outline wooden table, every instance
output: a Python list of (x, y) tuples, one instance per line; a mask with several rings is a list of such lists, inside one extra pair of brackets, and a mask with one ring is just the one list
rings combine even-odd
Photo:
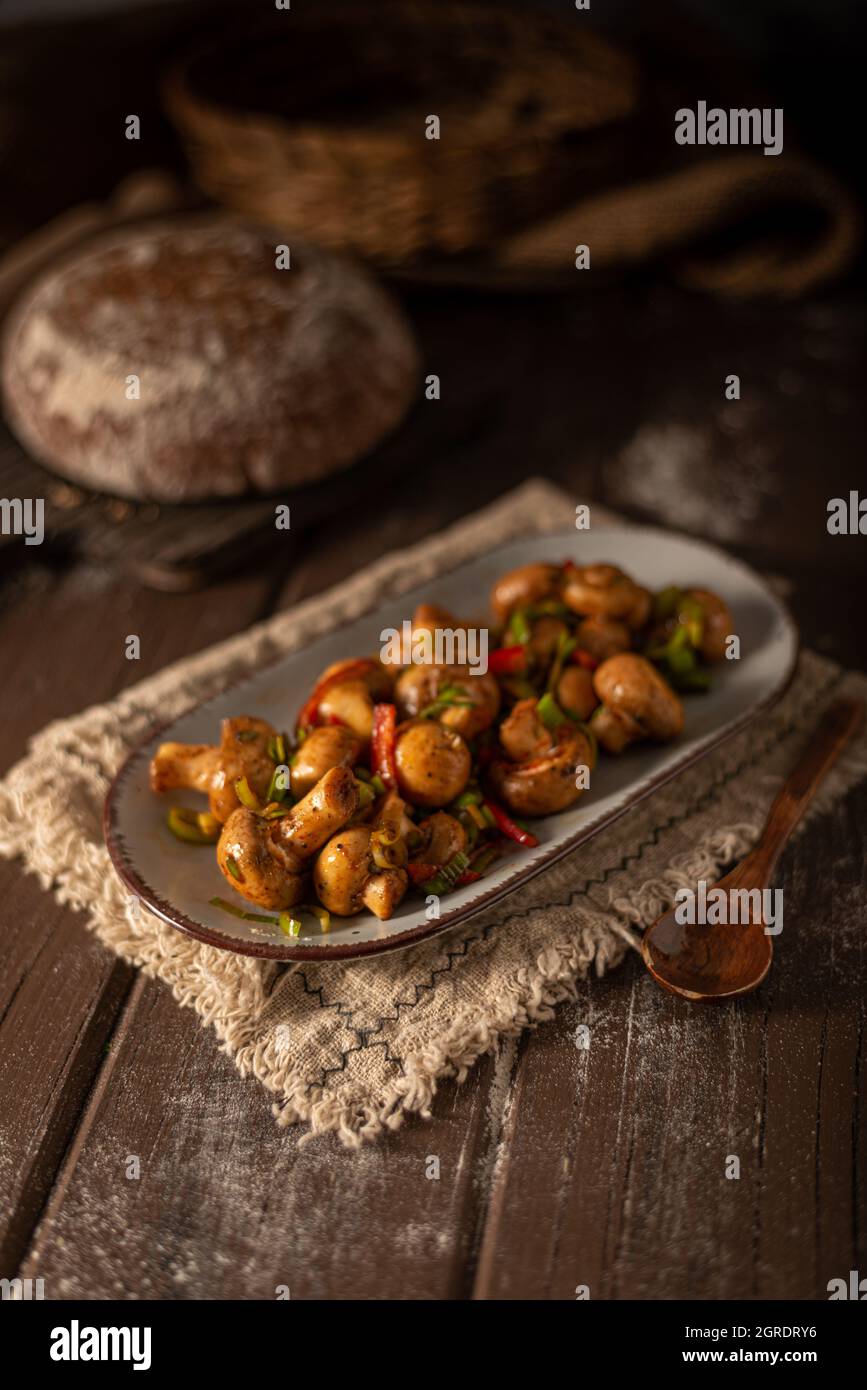
[[(824, 1298), (828, 1279), (867, 1268), (865, 1053), (867, 783), (861, 784), (789, 848), (780, 870), (788, 927), (767, 985), (745, 1002), (699, 1011), (659, 991), (634, 957), (602, 981), (587, 982), (554, 1021), (483, 1060), (463, 1087), (442, 1086), (432, 1122), (413, 1121), (383, 1143), (349, 1154), (330, 1138), (299, 1146), (297, 1134), (276, 1129), (262, 1087), (239, 1078), (208, 1032), (160, 986), (118, 962), (16, 864), (0, 862), (0, 1275), (43, 1276), (47, 1298), (270, 1299), (285, 1284), (294, 1298), (571, 1298), (581, 1284), (596, 1298)], [(203, 594), (159, 595), (93, 565), (32, 551), (0, 584), (0, 769), (7, 769), (46, 721), (77, 710), (350, 574), (370, 558), (429, 534), (533, 473), (559, 480), (575, 495), (718, 540), (777, 580), (811, 645), (849, 664), (867, 667), (867, 630), (863, 617), (864, 538), (827, 536), (826, 501), (864, 483), (862, 308), (849, 288), (804, 305), (726, 306), (640, 278), (575, 297), (492, 297), (419, 291), (407, 297), (432, 370), (441, 374), (446, 447), (432, 459), (420, 434), (409, 442), (403, 474), (334, 524), (319, 524), (284, 561), (257, 562)], [(37, 171), (21, 166), (19, 232), (45, 215)], [(726, 403), (722, 383), (731, 371), (741, 375), (742, 401)], [(573, 1045), (579, 1021), (592, 1027), (590, 1052)], [(141, 636), (141, 662), (126, 661), (125, 637)], [(740, 1181), (723, 1176), (728, 1154), (741, 1157)], [(425, 1178), (427, 1155), (440, 1157), (440, 1181)], [(138, 1181), (125, 1176), (131, 1155), (142, 1162)], [(3, 240), (15, 230), (6, 200)]]

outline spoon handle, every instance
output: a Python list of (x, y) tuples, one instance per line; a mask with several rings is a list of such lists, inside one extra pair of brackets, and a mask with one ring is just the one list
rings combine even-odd
[(752, 856), (754, 865), (760, 860), (768, 878), (773, 871), (780, 853), (802, 816), (823, 778), (836, 761), (845, 746), (861, 725), (864, 715), (864, 701), (849, 698), (837, 701), (827, 709), (804, 754), (780, 790), (772, 805), (759, 843)]

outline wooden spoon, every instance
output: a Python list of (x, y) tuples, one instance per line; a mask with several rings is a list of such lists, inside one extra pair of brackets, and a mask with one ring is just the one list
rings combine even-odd
[[(677, 920), (675, 907), (659, 918), (645, 933), (641, 951), (648, 970), (662, 987), (693, 1001), (717, 1000), (743, 995), (757, 988), (768, 972), (772, 959), (772, 937), (766, 933), (761, 911), (746, 923), (685, 924)], [(821, 781), (864, 719), (864, 701), (844, 698), (831, 706), (824, 715), (806, 751), (773, 802), (762, 836), (753, 851), (714, 887), (725, 892), (767, 888), (784, 847)]]

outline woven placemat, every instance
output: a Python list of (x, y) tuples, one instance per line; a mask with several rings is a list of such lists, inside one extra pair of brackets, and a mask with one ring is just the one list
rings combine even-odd
[[(754, 842), (782, 774), (791, 766), (824, 706), (840, 693), (867, 693), (867, 679), (805, 652), (787, 696), (771, 711), (511, 897), (450, 933), (407, 951), (351, 963), (280, 966), (201, 945), (141, 910), (114, 875), (102, 837), (102, 805), (111, 778), (127, 753), (150, 729), (244, 674), (250, 667), (295, 648), (508, 538), (560, 529), (573, 522), (575, 501), (547, 483), (533, 480), (482, 512), (407, 551), (392, 554), (326, 593), (140, 683), (114, 701), (50, 725), (31, 741), (27, 754), (0, 784), (0, 854), (19, 857), (59, 901), (87, 913), (87, 924), (111, 950), (168, 984), (179, 1003), (198, 1011), (243, 1075), (254, 1075), (276, 1098), (274, 1112), (281, 1125), (304, 1121), (312, 1134), (335, 1130), (350, 1147), (399, 1127), (411, 1111), (427, 1115), (441, 1079), (458, 1079), (502, 1038), (552, 1018), (557, 1004), (574, 996), (576, 981), (616, 966), (638, 939), (636, 931), (672, 903), (678, 887), (713, 877)], [(815, 804), (820, 811), (867, 771), (867, 737), (863, 733), (831, 775)], [(594, 522), (612, 519), (594, 507)]]

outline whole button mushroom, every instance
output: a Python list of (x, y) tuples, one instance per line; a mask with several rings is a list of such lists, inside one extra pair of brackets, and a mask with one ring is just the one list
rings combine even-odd
[(466, 743), (459, 734), (433, 719), (417, 719), (398, 729), (395, 750), (395, 758), (399, 791), (404, 798), (415, 805), (434, 809), (442, 807), (456, 798), (465, 788), (471, 772), (471, 755)]
[(600, 563), (583, 567), (569, 566), (566, 571), (562, 588), (562, 597), (567, 606), (582, 616), (595, 616), (621, 620), (631, 629), (638, 630), (646, 624), (651, 610), (651, 597), (648, 591), (637, 584), (615, 565)]
[(515, 608), (531, 605), (556, 595), (561, 571), (559, 566), (541, 562), (535, 562), (520, 567), (501, 576), (495, 584), (491, 593), (491, 605), (499, 620), (504, 621)]
[(592, 729), (600, 743), (611, 753), (619, 753), (630, 744), (647, 738), (666, 742), (682, 732), (684, 716), (682, 702), (656, 668), (645, 657), (632, 653), (621, 653), (610, 658), (599, 666), (594, 675), (594, 686), (602, 706), (593, 716)]

